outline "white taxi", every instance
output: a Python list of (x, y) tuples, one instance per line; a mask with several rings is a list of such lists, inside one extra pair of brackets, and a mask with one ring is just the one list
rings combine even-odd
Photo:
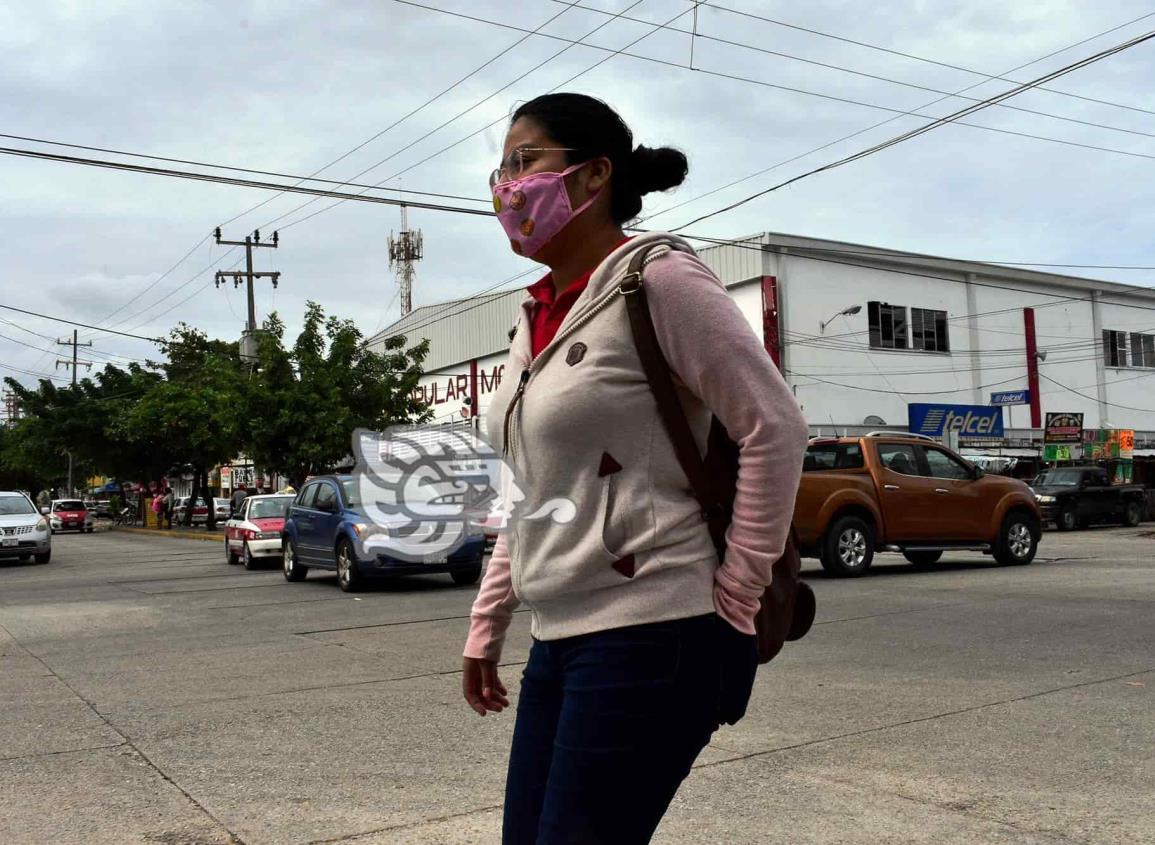
[(227, 563), (231, 565), (243, 562), (245, 568), (251, 570), (259, 567), (264, 560), (273, 558), (280, 560), (282, 553), (282, 530), (289, 507), (296, 497), (292, 495), (273, 494), (252, 496), (244, 499), (238, 510), (225, 526), (225, 549)]

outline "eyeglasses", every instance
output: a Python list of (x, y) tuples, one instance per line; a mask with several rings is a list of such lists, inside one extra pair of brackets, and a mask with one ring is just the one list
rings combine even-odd
[(575, 151), (575, 148), (563, 148), (557, 147), (553, 148), (539, 147), (520, 147), (515, 149), (503, 159), (499, 167), (492, 171), (489, 178), (489, 184), (491, 188), (500, 183), (515, 180), (521, 178), (523, 171), (529, 162), (525, 158), (525, 153), (540, 153), (558, 151), (568, 152)]

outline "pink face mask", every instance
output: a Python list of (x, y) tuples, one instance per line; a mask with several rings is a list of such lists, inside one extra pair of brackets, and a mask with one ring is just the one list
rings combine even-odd
[(585, 166), (586, 162), (574, 165), (561, 172), (548, 172), (533, 174), (519, 179), (493, 185), (494, 208), (516, 254), (531, 257), (594, 202), (596, 194), (573, 210), (563, 178)]

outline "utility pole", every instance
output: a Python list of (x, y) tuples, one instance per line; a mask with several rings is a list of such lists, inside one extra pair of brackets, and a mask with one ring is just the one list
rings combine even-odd
[(235, 287), (239, 287), (243, 279), (247, 285), (247, 324), (242, 336), (241, 347), (241, 359), (251, 364), (256, 361), (256, 334), (257, 329), (253, 280), (259, 278), (270, 278), (275, 289), (278, 285), (280, 272), (254, 272), (252, 253), (253, 248), (278, 248), (279, 233), (274, 231), (271, 242), (261, 242), (260, 231), (256, 230), (242, 241), (234, 241), (222, 240), (221, 230), (218, 226), (214, 232), (217, 245), (244, 246), (246, 251), (246, 271), (217, 271), (215, 282), (217, 288), (230, 277)]
[(56, 365), (58, 369), (60, 366), (71, 367), (72, 371), (72, 384), (74, 387), (77, 383), (77, 372), (78, 366), (82, 365), (91, 371), (92, 362), (78, 360), (78, 347), (82, 346), (91, 347), (93, 342), (89, 341), (82, 343), (78, 342), (78, 331), (74, 329), (72, 340), (57, 340), (58, 345), (67, 346), (72, 346), (72, 360), (57, 359)]
[(396, 237), (391, 232), (389, 240), (390, 267), (396, 271), (401, 295), (401, 313), (403, 317), (412, 311), (412, 290), (414, 274), (414, 262), (423, 259), (423, 243), (421, 230), (410, 231), (408, 227), (407, 206), (401, 205), (401, 230)]
[(4, 396), (4, 401), (6, 416), (6, 425), (11, 426), (20, 419), (21, 411), (21, 404), (18, 396), (11, 391), (5, 391)]

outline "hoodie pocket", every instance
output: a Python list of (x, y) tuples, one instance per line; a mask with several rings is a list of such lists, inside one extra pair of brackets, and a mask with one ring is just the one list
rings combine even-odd
[(607, 475), (602, 480), (602, 489), (600, 498), (598, 524), (598, 534), (602, 550), (609, 560), (617, 560), (627, 541), (628, 533), (620, 518), (618, 501), (619, 493), (615, 475)]

